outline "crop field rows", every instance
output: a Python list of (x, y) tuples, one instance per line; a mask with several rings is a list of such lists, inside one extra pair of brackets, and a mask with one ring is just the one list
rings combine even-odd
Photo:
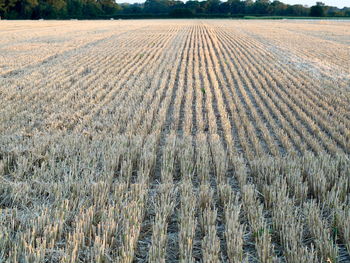
[(148, 20), (141, 21), (1, 21), (0, 29), (0, 262), (263, 262), (321, 263), (350, 262), (350, 22), (335, 21)]

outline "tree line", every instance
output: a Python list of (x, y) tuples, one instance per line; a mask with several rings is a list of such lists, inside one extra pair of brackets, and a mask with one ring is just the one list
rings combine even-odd
[(116, 18), (132, 18), (163, 17), (240, 17), (252, 15), (253, 16), (289, 16), (304, 17), (308, 16), (317, 17), (350, 17), (350, 8), (345, 7), (341, 9), (333, 6), (327, 6), (321, 2), (317, 2), (314, 6), (310, 7), (300, 5), (289, 5), (277, 0), (272, 1), (268, 0), (228, 0), (224, 2), (219, 0), (205, 0), (203, 1), (191, 0), (184, 2), (176, 0), (147, 0), (143, 3), (125, 4), (118, 4), (113, 0), (0, 0), (0, 17), (7, 19), (91, 19)]

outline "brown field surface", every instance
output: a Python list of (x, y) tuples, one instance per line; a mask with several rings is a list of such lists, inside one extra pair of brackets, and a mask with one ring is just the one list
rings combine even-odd
[(0, 21), (0, 262), (153, 262), (198, 262), (325, 263), (350, 262), (350, 21), (318, 21), (172, 20), (116, 21)]

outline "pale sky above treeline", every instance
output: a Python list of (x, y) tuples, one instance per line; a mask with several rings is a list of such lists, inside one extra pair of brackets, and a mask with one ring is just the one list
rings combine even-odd
[[(327, 5), (332, 6), (336, 6), (340, 8), (346, 7), (344, 6), (350, 7), (350, 0), (323, 0), (325, 1), (319, 0)], [(299, 4), (311, 6), (315, 4), (317, 0), (279, 0), (282, 2), (288, 4)], [(117, 0), (118, 3), (138, 3), (145, 2), (145, 0)], [(186, 2), (185, 0), (182, 1)]]

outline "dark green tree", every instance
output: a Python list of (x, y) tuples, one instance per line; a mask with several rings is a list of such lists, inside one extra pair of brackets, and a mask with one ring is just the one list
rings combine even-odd
[(7, 2), (6, 6), (5, 6), (7, 14), (10, 18), (21, 18), (28, 19), (32, 18), (32, 13), (33, 15), (34, 10), (39, 4), (37, 0), (12, 0), (8, 1), (4, 1)]
[(170, 10), (169, 5), (169, 1), (165, 0), (146, 0), (145, 4), (144, 5), (144, 11), (145, 13), (156, 14), (168, 14)]
[(98, 16), (103, 14), (102, 8), (100, 4), (97, 1), (93, 0), (84, 0), (83, 11), (83, 15), (88, 18), (97, 18)]
[(270, 4), (268, 10), (269, 8), (269, 13), (272, 15), (276, 15), (281, 16), (286, 15), (287, 11), (288, 5), (285, 4), (277, 0), (275, 0)]
[(204, 11), (204, 10), (201, 6), (200, 2), (191, 0), (192, 1), (188, 1), (185, 3), (185, 7), (189, 9), (194, 13), (203, 13)]
[(253, 5), (253, 12), (254, 14), (265, 15), (269, 15), (269, 9), (270, 1), (268, 0), (256, 0), (254, 4)]
[(142, 14), (143, 10), (143, 6), (144, 5), (136, 3), (134, 4), (123, 3), (125, 4), (121, 4), (120, 7), (122, 11), (121, 12), (125, 14)]
[(67, 0), (67, 11), (68, 17), (75, 18), (79, 18), (83, 17), (83, 8), (84, 4), (82, 0)]
[(306, 7), (302, 5), (290, 5), (292, 6), (288, 6), (286, 11), (286, 15), (293, 16), (305, 16), (305, 17), (309, 15), (309, 8)]
[(193, 16), (193, 12), (188, 8), (176, 8), (172, 10), (171, 10), (169, 14), (171, 17), (178, 18), (186, 18), (191, 17)]
[(244, 14), (245, 12), (245, 2), (240, 0), (228, 0), (227, 2), (229, 5), (229, 12), (232, 14)]
[(316, 5), (311, 7), (310, 12), (310, 16), (315, 17), (324, 17), (325, 15), (325, 4), (321, 2), (317, 2)]
[(185, 3), (179, 0), (148, 0), (144, 3), (118, 5), (114, 0), (0, 0), (0, 16), (4, 18), (13, 19), (37, 19), (41, 18), (50, 19), (76, 18), (83, 19), (106, 18), (119, 16), (124, 16), (132, 18), (137, 17), (151, 17), (159, 15), (173, 17), (192, 17), (197, 15), (210, 17), (223, 16), (263, 15), (286, 16), (312, 16), (316, 17), (331, 16), (350, 16), (350, 8), (344, 8), (340, 9), (336, 7), (326, 6), (320, 1), (310, 8), (300, 5), (291, 5), (285, 4), (280, 0), (226, 0), (224, 3), (219, 0), (190, 0)]
[(211, 13), (215, 14), (220, 13), (220, 4), (221, 4), (220, 0), (207, 0), (204, 5), (205, 9), (207, 13)]
[(107, 15), (111, 15), (116, 13), (122, 9), (120, 7), (115, 1), (111, 0), (98, 0), (98, 2), (100, 5), (103, 12)]
[(0, 0), (0, 17), (3, 17), (5, 13), (6, 8), (5, 1), (6, 0)]

